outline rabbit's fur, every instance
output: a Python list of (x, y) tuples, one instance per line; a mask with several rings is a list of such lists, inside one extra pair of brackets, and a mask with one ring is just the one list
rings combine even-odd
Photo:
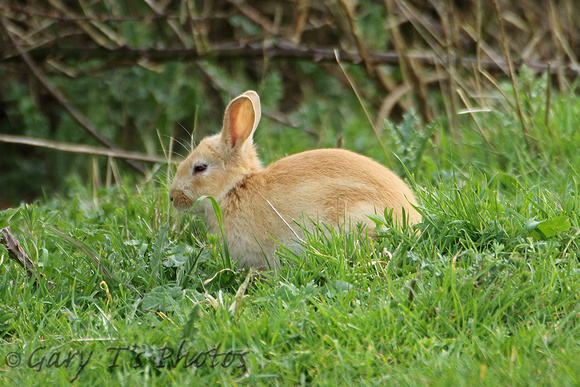
[[(373, 234), (374, 223), (365, 215), (375, 213), (382, 214), (385, 208), (393, 209), (394, 222), (401, 224), (403, 207), (410, 224), (421, 222), (421, 216), (415, 209), (416, 202), (413, 194), (403, 181), (391, 171), (370, 158), (343, 149), (324, 149), (307, 151), (282, 158), (264, 169), (256, 153), (252, 138), (261, 114), (259, 96), (253, 91), (247, 91), (230, 102), (226, 109), (222, 132), (204, 139), (199, 144), (178, 167), (170, 193), (170, 198), (177, 209), (188, 211), (199, 197), (206, 195), (214, 197), (220, 205), (224, 231), (231, 256), (238, 261), (238, 268), (279, 269), (281, 263), (275, 253), (278, 242), (287, 246), (296, 246), (301, 231), (292, 220), (309, 226), (309, 219), (322, 221), (338, 226), (350, 220), (353, 224), (361, 222), (367, 225), (368, 233)], [(199, 207), (211, 230), (216, 232), (220, 229), (210, 200), (204, 200)]]

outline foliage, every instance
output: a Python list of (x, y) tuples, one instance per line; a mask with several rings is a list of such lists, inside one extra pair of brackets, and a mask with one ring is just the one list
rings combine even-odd
[[(576, 153), (579, 99), (571, 94), (554, 95), (546, 131), (542, 101), (524, 92), (521, 97), (533, 131), (533, 149), (526, 148), (517, 113), (496, 108), (475, 118), (492, 131), (487, 145), (475, 121), (463, 120), (457, 141), (446, 135), (421, 137), (418, 121), (409, 115), (402, 124), (388, 123), (381, 135), (386, 145), (403, 153), (406, 169), (418, 171), (412, 176), (424, 221), (417, 227), (394, 228), (388, 216), (373, 216), (381, 237), (373, 241), (357, 235), (357, 224), (330, 231), (322, 224), (306, 236), (303, 253), (298, 256), (282, 248), (280, 255), (286, 263), (278, 274), (265, 273), (256, 279), (230, 265), (220, 237), (208, 234), (199, 218), (173, 211), (168, 198), (168, 176), (158, 167), (147, 180), (92, 189), (78, 179), (69, 182), (68, 194), (0, 212), (0, 227), (10, 226), (43, 276), (34, 281), (9, 259), (6, 249), (0, 246), (0, 299), (4, 300), (0, 312), (0, 381), (31, 384), (41, 375), (43, 382), (66, 382), (76, 378), (87, 384), (197, 384), (201, 383), (302, 384), (458, 384), (575, 385), (580, 379), (578, 353), (580, 349), (580, 269), (578, 171), (580, 160)], [(296, 131), (283, 143), (264, 139), (278, 136), (276, 126), (265, 125), (258, 139), (267, 155), (278, 155), (306, 140)], [(369, 155), (383, 152), (370, 131), (343, 131), (346, 145), (362, 136)], [(306, 109), (302, 124), (319, 125), (319, 112)], [(365, 122), (354, 96), (344, 108), (357, 113), (350, 119)], [(545, 94), (545, 79), (529, 79), (532, 87)], [(83, 248), (100, 258), (98, 267)], [(421, 146), (408, 146), (415, 135)], [(73, 239), (77, 244), (55, 232), (55, 228)], [(76, 354), (69, 363), (63, 362), (71, 352)]]
[[(418, 196), (423, 222), (415, 227), (394, 228), (388, 213), (371, 215), (380, 237), (370, 241), (359, 225), (347, 224), (337, 230), (321, 224), (306, 233), (300, 255), (281, 247), (282, 270), (257, 275), (236, 269), (222, 236), (209, 234), (199, 216), (175, 213), (167, 196), (175, 165), (153, 165), (144, 178), (135, 177), (120, 161), (5, 145), (0, 146), (0, 200), (24, 202), (0, 212), (0, 229), (9, 226), (38, 270), (30, 277), (10, 259), (7, 248), (0, 246), (0, 384), (63, 384), (76, 380), (90, 385), (163, 384), (297, 384), (578, 385), (580, 378), (580, 255), (579, 183), (580, 103), (574, 69), (563, 66), (578, 58), (572, 2), (499, 2), (517, 71), (515, 86), (502, 75), (503, 43), (493, 2), (478, 2), (476, 7), (463, 7), (459, 2), (363, 1), (270, 2), (240, 1), (64, 1), (1, 5), (0, 41), (6, 52), (0, 63), (0, 132), (74, 143), (97, 144), (66, 110), (77, 109), (99, 132), (123, 148), (153, 154), (186, 153), (190, 142), (220, 129), (225, 102), (247, 88), (259, 91), (264, 113), (255, 139), (265, 163), (305, 149), (342, 146), (385, 163), (408, 181)], [(543, 61), (555, 63), (551, 74), (536, 75)], [(43, 82), (62, 92), (64, 104)], [(333, 49), (337, 47), (342, 66), (338, 67)]]
[[(69, 113), (73, 108), (102, 135), (120, 148), (154, 154), (168, 153), (171, 136), (187, 149), (192, 131), (196, 140), (218, 129), (226, 101), (248, 88), (260, 91), (274, 138), (263, 136), (266, 160), (310, 147), (343, 145), (365, 151), (373, 141), (355, 133), (368, 126), (352, 101), (351, 86), (336, 65), (336, 48), (365, 100), (373, 120), (382, 128), (385, 117), (399, 123), (413, 107), (423, 127), (442, 111), (448, 112), (433, 129), (433, 137), (457, 133), (455, 117), (464, 106), (496, 107), (486, 96), (490, 87), (512, 85), (503, 82), (503, 44), (493, 1), (466, 7), (460, 2), (362, 1), (340, 1), (320, 0), (304, 2), (215, 1), (207, 2), (188, 0), (157, 2), (96, 0), (88, 3), (66, 0), (55, 2), (31, 0), (24, 3), (6, 2), (0, 5), (0, 43), (6, 52), (0, 61), (0, 134), (24, 135), (74, 144), (96, 144), (96, 140)], [(571, 16), (572, 1), (552, 2), (520, 1), (499, 2), (515, 65), (528, 63), (521, 90), (536, 103), (546, 95), (529, 81), (551, 61), (554, 85), (563, 90), (568, 89), (567, 79), (578, 75), (568, 63), (576, 63), (578, 45), (574, 41), (579, 22)], [(0, 143), (0, 187), (0, 208), (31, 201), (45, 192), (64, 192), (66, 177), (75, 176), (88, 180), (110, 172), (112, 162), (91, 157)], [(305, 134), (291, 149), (277, 149), (276, 142), (296, 131)], [(426, 136), (403, 140), (402, 148), (426, 145)], [(413, 174), (419, 161), (407, 160), (405, 152), (398, 154)], [(122, 162), (113, 167), (128, 175), (129, 171)], [(502, 132), (509, 144), (513, 132)], [(392, 156), (390, 166), (402, 169)], [(173, 148), (180, 155), (186, 152), (178, 145)], [(369, 149), (375, 159), (383, 155)], [(456, 91), (467, 97), (459, 101)]]

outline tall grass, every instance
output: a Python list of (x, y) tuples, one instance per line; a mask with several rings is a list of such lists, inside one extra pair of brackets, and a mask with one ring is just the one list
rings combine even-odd
[[(454, 141), (443, 131), (444, 117), (432, 122), (425, 132), (411, 114), (399, 126), (388, 122), (382, 130), (383, 142), (401, 161), (391, 166), (403, 175), (408, 172), (425, 220), (414, 230), (394, 228), (385, 216), (374, 217), (381, 238), (372, 240), (356, 236), (356, 224), (329, 231), (323, 223), (305, 236), (304, 251), (299, 256), (281, 248), (280, 256), (286, 263), (278, 273), (254, 278), (231, 263), (221, 236), (208, 234), (202, 221), (191, 214), (179, 214), (169, 208), (167, 178), (159, 167), (147, 181), (93, 190), (80, 181), (70, 181), (68, 197), (47, 197), (37, 202), (0, 212), (0, 227), (10, 226), (43, 277), (35, 281), (9, 259), (6, 248), (0, 247), (0, 382), (16, 384), (65, 383), (74, 379), (93, 385), (222, 383), (281, 384), (331, 384), (540, 385), (577, 385), (580, 379), (580, 350), (579, 177), (580, 101), (575, 95), (553, 95), (549, 113), (543, 102), (546, 82), (523, 72), (520, 83), (529, 82), (531, 93), (519, 90), (536, 150), (526, 148), (517, 113), (492, 103), (490, 111), (458, 119), (461, 135)], [(361, 114), (345, 121), (346, 145), (380, 159), (384, 156), (370, 130), (363, 134), (366, 118)], [(272, 158), (284, 148), (275, 142), (278, 127), (262, 124), (257, 138)], [(489, 141), (482, 136), (479, 127), (484, 129)]]

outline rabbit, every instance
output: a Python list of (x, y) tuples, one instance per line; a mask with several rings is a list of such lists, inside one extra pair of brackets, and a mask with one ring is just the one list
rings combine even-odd
[[(226, 109), (221, 133), (204, 138), (178, 167), (170, 191), (170, 199), (177, 210), (189, 210), (200, 196), (212, 196), (218, 203), (222, 212), (222, 224), (231, 258), (237, 261), (237, 267), (260, 270), (276, 270), (282, 267), (276, 253), (278, 243), (287, 246), (296, 246), (302, 231), (293, 221), (312, 227), (312, 220), (318, 219), (336, 226), (350, 220), (354, 224), (364, 222), (370, 235), (374, 234), (374, 224), (367, 214), (382, 213), (386, 207), (393, 210), (394, 223), (401, 224), (403, 208), (410, 224), (421, 222), (421, 216), (415, 208), (417, 204), (414, 195), (404, 182), (390, 170), (369, 158), (344, 149), (327, 149), (311, 150), (285, 157), (264, 168), (256, 152), (252, 137), (261, 117), (260, 99), (256, 92), (250, 90), (233, 99)], [(220, 230), (217, 218), (209, 200), (203, 200), (195, 210), (202, 213), (211, 231), (216, 233)]]

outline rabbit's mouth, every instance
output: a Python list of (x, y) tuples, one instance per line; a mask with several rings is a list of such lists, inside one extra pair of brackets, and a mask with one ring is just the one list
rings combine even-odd
[(185, 211), (189, 210), (193, 206), (194, 202), (187, 196), (183, 190), (171, 189), (169, 195), (169, 197), (173, 204), (175, 208), (181, 211)]

